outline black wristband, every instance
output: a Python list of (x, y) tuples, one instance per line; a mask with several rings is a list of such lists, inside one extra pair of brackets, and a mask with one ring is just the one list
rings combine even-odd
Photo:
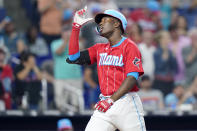
[(84, 50), (86, 51), (82, 51), (80, 52), (80, 56), (77, 60), (73, 61), (70, 61), (68, 57), (66, 60), (66, 62), (70, 64), (76, 64), (83, 65), (87, 65), (91, 64), (91, 62), (88, 50)]

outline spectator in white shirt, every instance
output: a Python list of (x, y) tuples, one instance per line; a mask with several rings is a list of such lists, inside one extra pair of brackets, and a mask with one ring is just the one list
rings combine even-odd
[(144, 74), (148, 75), (151, 79), (154, 79), (154, 58), (153, 56), (155, 51), (155, 47), (153, 45), (153, 33), (149, 31), (145, 31), (143, 34), (143, 42), (139, 44), (139, 48), (141, 52), (142, 56), (142, 61), (144, 72)]

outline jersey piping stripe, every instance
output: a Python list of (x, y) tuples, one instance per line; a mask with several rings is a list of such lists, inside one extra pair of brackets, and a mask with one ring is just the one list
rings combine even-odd
[[(113, 88), (113, 93), (115, 89), (115, 78), (116, 78), (115, 76), (116, 76), (115, 73), (116, 72), (116, 67), (114, 72), (114, 88)], [(115, 66), (114, 66), (115, 67)]]
[[(105, 76), (104, 73), (104, 66), (101, 66), (102, 70), (102, 80), (100, 84), (101, 85), (103, 85), (104, 77)], [(102, 92), (102, 87), (100, 85), (100, 89)], [(104, 48), (103, 51), (104, 53)], [(98, 57), (97, 56), (97, 58), (98, 58)]]
[[(123, 68), (123, 70), (123, 81), (124, 79), (125, 73)], [(124, 52), (126, 44), (125, 44), (123, 48), (123, 55), (124, 53)], [(124, 61), (122, 62), (125, 63)], [(124, 60), (124, 58), (122, 59)], [(124, 64), (123, 66), (125, 66)]]
[(139, 121), (140, 121), (141, 129), (143, 131), (144, 131), (141, 119), (140, 120), (140, 115), (135, 101), (134, 96), (132, 96), (134, 103), (137, 113)]
[(109, 66), (108, 64), (107, 76), (107, 95), (109, 95), (108, 92), (109, 88), (108, 90), (109, 87), (108, 86), (108, 79), (109, 75), (108, 77), (109, 70)]

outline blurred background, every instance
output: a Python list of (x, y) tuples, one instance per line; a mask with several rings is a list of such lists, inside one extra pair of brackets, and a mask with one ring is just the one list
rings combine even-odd
[[(139, 93), (144, 108), (146, 125), (148, 130), (197, 130), (197, 126), (195, 122), (197, 121), (197, 0), (0, 0), (0, 130), (72, 130), (79, 131), (84, 129), (93, 111), (94, 104), (99, 100), (99, 86), (97, 74), (96, 65), (87, 66), (69, 65), (65, 61), (68, 56), (68, 44), (71, 31), (73, 15), (77, 10), (83, 8), (86, 4), (88, 7), (88, 12), (87, 17), (93, 17), (98, 13), (108, 9), (116, 9), (122, 12), (126, 16), (128, 23), (125, 35), (134, 41), (139, 48), (142, 54), (142, 61), (145, 74), (139, 80), (139, 85), (140, 89)], [(97, 25), (92, 21), (81, 28), (79, 41), (80, 51), (100, 42), (107, 42), (107, 40), (96, 33), (95, 29)]]

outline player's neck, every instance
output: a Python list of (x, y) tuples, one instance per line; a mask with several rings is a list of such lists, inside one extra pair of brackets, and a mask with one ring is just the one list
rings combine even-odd
[(111, 46), (116, 45), (122, 38), (123, 37), (119, 34), (115, 34), (111, 36), (108, 40), (109, 41)]

